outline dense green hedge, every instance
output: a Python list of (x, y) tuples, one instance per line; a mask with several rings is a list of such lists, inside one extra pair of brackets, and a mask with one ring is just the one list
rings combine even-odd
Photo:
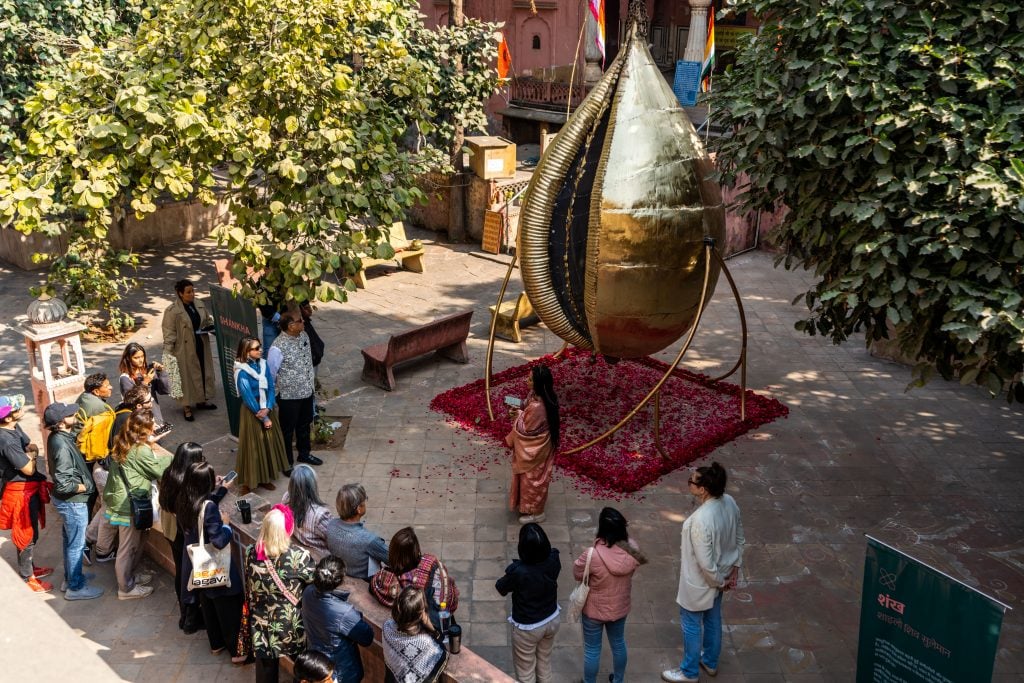
[(776, 234), (786, 267), (812, 268), (819, 281), (804, 297), (810, 315), (796, 325), (806, 333), (829, 335), (836, 344), (863, 329), (869, 343), (896, 328), (903, 350), (919, 355), (914, 384), (926, 383), (934, 370), (1024, 401), (1020, 374), (1024, 360), (1024, 197), (1024, 122), (1024, 9), (1020, 4), (988, 0), (969, 3), (916, 0), (822, 0), (805, 3), (777, 0), (740, 0), (735, 8), (765, 18), (760, 36), (740, 46), (734, 68), (715, 80), (714, 107), (732, 134), (717, 145), (725, 183), (747, 173), (753, 182), (743, 199), (748, 208), (766, 208), (780, 200), (791, 210)]

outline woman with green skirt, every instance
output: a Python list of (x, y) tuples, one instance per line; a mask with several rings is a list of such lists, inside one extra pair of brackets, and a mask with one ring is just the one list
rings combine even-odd
[(237, 392), (243, 403), (239, 418), (239, 434), (236, 469), (240, 486), (239, 494), (243, 496), (259, 486), (271, 492), (276, 488), (273, 482), (279, 472), (288, 469), (283, 437), (278, 418), (274, 382), (266, 362), (262, 357), (260, 341), (252, 337), (244, 337), (239, 344), (234, 365), (234, 379)]

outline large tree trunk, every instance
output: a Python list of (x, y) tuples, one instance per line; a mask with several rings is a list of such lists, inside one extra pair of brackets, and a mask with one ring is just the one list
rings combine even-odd
[[(463, 162), (464, 131), (461, 124), (456, 123), (451, 150), (451, 160), (454, 170), (451, 180), (451, 187), (449, 208), (448, 237), (452, 242), (463, 242), (466, 238), (466, 186), (468, 182)], [(460, 26), (464, 25), (463, 0), (449, 0), (449, 26)], [(462, 74), (462, 57), (453, 50), (452, 57), (454, 61), (457, 74)]]

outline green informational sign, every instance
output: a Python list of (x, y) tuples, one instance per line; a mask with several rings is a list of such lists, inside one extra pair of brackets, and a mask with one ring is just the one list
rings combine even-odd
[(220, 286), (212, 285), (210, 298), (215, 323), (222, 380), (228, 412), (231, 434), (237, 437), (239, 433), (239, 414), (241, 402), (234, 385), (234, 375), (233, 366), (238, 345), (243, 337), (248, 336), (259, 338), (255, 308), (249, 300), (239, 296), (234, 296), (231, 290)]
[(857, 664), (857, 683), (940, 683), (979, 682), (991, 680), (1005, 605), (875, 539), (868, 537), (863, 588)]

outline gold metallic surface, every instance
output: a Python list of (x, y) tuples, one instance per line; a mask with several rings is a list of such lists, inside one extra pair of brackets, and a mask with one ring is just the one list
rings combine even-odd
[(587, 318), (594, 346), (601, 354), (629, 358), (652, 354), (672, 344), (694, 324), (706, 263), (710, 263), (710, 292), (714, 290), (718, 274), (717, 264), (701, 258), (703, 239), (709, 236), (724, 243), (724, 211), (719, 188), (704, 178), (713, 170), (695, 130), (652, 59), (645, 42), (633, 38), (627, 46), (625, 63), (613, 100), (610, 130), (605, 139), (604, 162), (599, 171), (600, 191), (593, 194), (589, 239), (598, 243), (587, 268)]
[[(552, 142), (548, 145), (524, 195), (520, 223), (521, 272), (526, 292), (537, 314), (547, 327), (566, 342), (585, 349), (592, 349), (590, 342), (571, 325), (556, 296), (551, 283), (551, 268), (548, 251), (552, 213), (556, 197), (564, 184), (579, 148), (585, 144), (592, 134), (595, 121), (608, 105), (614, 80), (607, 75), (618, 73), (623, 60), (617, 57), (609, 67), (605, 77), (594, 88), (573, 114)], [(566, 229), (564, 225), (555, 228)]]
[[(703, 273), (703, 281), (693, 323), (689, 330), (686, 340), (675, 358), (663, 376), (645, 397), (623, 418), (614, 426), (601, 435), (582, 445), (564, 452), (566, 456), (586, 449), (608, 438), (620, 429), (634, 417), (653, 397), (658, 396), (663, 385), (671, 375), (692, 343), (701, 318), (711, 294), (711, 284), (709, 275), (712, 271), (712, 253), (715, 249), (714, 244), (704, 243), (705, 255)], [(656, 412), (656, 422), (660, 420), (660, 398)], [(660, 444), (660, 437), (658, 433), (658, 427), (656, 423), (656, 437)], [(664, 452), (659, 448), (659, 452), (665, 457)]]
[[(598, 85), (576, 111), (542, 157), (526, 195), (520, 224), (522, 275), (527, 293), (543, 323), (568, 343), (615, 357), (633, 358), (655, 353), (677, 341), (694, 324), (705, 278), (713, 292), (718, 276), (718, 262), (701, 259), (703, 238), (724, 242), (724, 210), (719, 187), (706, 179), (713, 167), (694, 129), (648, 52), (645, 39), (634, 30)], [(574, 328), (555, 293), (551, 277), (549, 242), (552, 231), (569, 231), (568, 221), (553, 226), (553, 208), (557, 195), (571, 175), (578, 150), (590, 148), (603, 117), (608, 121), (592, 187), (574, 188), (570, 215), (589, 211), (583, 298), (586, 335)], [(581, 203), (589, 194), (589, 208)], [(704, 268), (712, 268), (707, 279)]]

